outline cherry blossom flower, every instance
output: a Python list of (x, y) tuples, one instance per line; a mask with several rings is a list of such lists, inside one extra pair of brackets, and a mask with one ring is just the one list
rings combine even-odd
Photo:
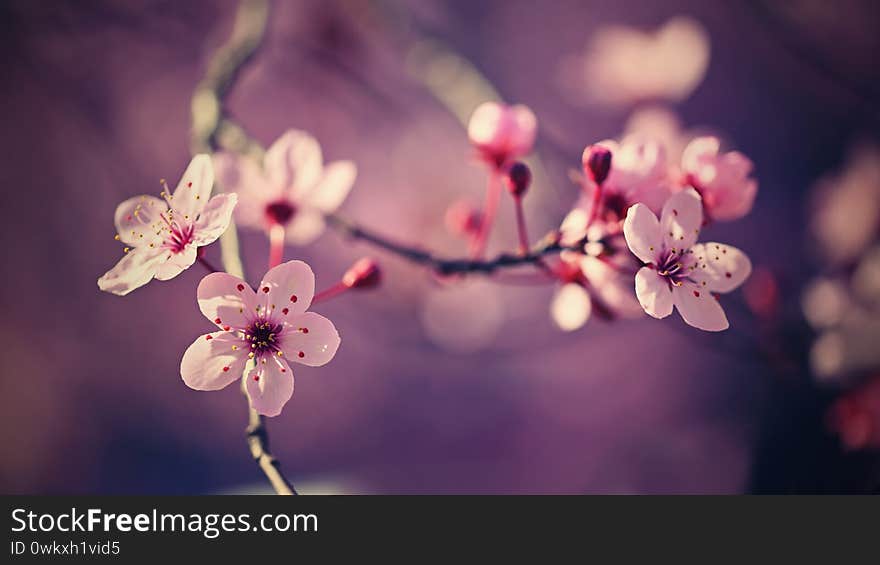
[(636, 295), (645, 312), (656, 318), (664, 318), (670, 314), (675, 306), (684, 320), (692, 326), (708, 331), (722, 331), (730, 326), (718, 299), (718, 294), (730, 292), (742, 284), (751, 272), (751, 262), (744, 253), (733, 247), (713, 242), (696, 243), (703, 221), (703, 208), (699, 195), (691, 188), (672, 195), (663, 207), (660, 221), (644, 204), (636, 204), (629, 209), (624, 224), (624, 234), (629, 248), (645, 265), (635, 275)]
[(593, 34), (585, 53), (570, 55), (562, 59), (558, 74), (563, 93), (574, 103), (581, 105), (595, 103), (611, 106), (623, 106), (645, 101), (661, 99), (676, 101), (685, 100), (703, 80), (710, 60), (710, 48), (708, 35), (700, 23), (690, 18), (679, 16), (671, 19), (656, 30), (646, 32), (632, 27), (616, 25), (603, 26)]
[(219, 182), (228, 190), (237, 192), (242, 199), (235, 216), (242, 226), (269, 231), (275, 226), (286, 227), (286, 240), (293, 245), (306, 245), (318, 237), (325, 228), (324, 215), (335, 211), (346, 198), (355, 180), (357, 172), (355, 164), (350, 161), (337, 161), (324, 166), (320, 144), (304, 131), (288, 130), (266, 152), (261, 166), (252, 159), (224, 151), (213, 156)]
[(535, 140), (537, 128), (537, 120), (533, 112), (525, 105), (508, 105), (489, 101), (478, 106), (471, 116), (468, 126), (468, 134), (470, 141), (479, 152), (482, 159), (500, 169), (504, 164), (530, 153)]
[(751, 161), (743, 154), (735, 151), (719, 154), (720, 142), (717, 137), (706, 136), (694, 139), (685, 148), (682, 158), (682, 169), (686, 185), (694, 188), (700, 193), (706, 213), (710, 219), (724, 221), (737, 219), (746, 215), (752, 208), (758, 187), (757, 181), (750, 177), (753, 166)]
[[(645, 204), (653, 211), (658, 211), (670, 194), (669, 169), (664, 148), (660, 144), (634, 137), (624, 139), (620, 144), (609, 139), (587, 147), (583, 155), (584, 172), (587, 178), (592, 178), (592, 171), (588, 170), (590, 159), (597, 147), (609, 150), (612, 155), (610, 170), (602, 185), (602, 193), (596, 218), (608, 224), (608, 229), (614, 230), (619, 222), (624, 218), (629, 207), (638, 202)], [(588, 192), (599, 189), (594, 183), (587, 187)], [(592, 206), (588, 199), (584, 202), (588, 209)]]
[(551, 317), (560, 329), (571, 331), (581, 328), (594, 313), (606, 319), (619, 317), (630, 318), (642, 315), (642, 310), (633, 292), (631, 277), (639, 265), (627, 248), (621, 233), (609, 234), (602, 224), (595, 224), (587, 228), (588, 217), (582, 201), (567, 215), (560, 228), (560, 243), (569, 246), (584, 241), (583, 252), (565, 251), (560, 254), (560, 263), (555, 269), (556, 274), (562, 284), (553, 295), (550, 307)]
[(138, 196), (122, 202), (115, 211), (116, 238), (126, 245), (124, 257), (109, 271), (98, 280), (99, 289), (119, 295), (125, 295), (155, 278), (164, 281), (175, 277), (194, 263), (197, 257), (197, 248), (210, 244), (220, 237), (227, 228), (237, 201), (236, 194), (221, 194), (210, 197), (215, 175), (209, 155), (199, 155), (193, 158), (172, 195), (166, 190), (162, 192), (163, 199), (147, 195)]
[(336, 329), (331, 321), (313, 312), (307, 312), (314, 296), (315, 280), (311, 268), (303, 261), (289, 261), (271, 269), (265, 275), (256, 292), (243, 280), (225, 273), (212, 273), (202, 280), (197, 290), (198, 303), (202, 313), (220, 329), (201, 336), (186, 350), (181, 363), (181, 375), (185, 383), (194, 390), (211, 391), (221, 389), (241, 378), (247, 365), (246, 388), (252, 407), (264, 416), (277, 416), (291, 397), (294, 389), (294, 378), (289, 361), (315, 367), (328, 363), (334, 356), (341, 341)]

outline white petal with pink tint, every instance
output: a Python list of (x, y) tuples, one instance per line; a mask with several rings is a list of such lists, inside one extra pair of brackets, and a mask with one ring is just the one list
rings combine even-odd
[(649, 267), (642, 267), (635, 276), (635, 285), (636, 295), (644, 311), (651, 316), (659, 319), (664, 318), (671, 314), (673, 309), (673, 296), (668, 284), (665, 280), (658, 276), (655, 270)]
[(308, 264), (301, 261), (290, 261), (275, 267), (268, 271), (257, 289), (258, 299), (271, 310), (273, 304), (276, 311), (287, 307), (291, 316), (305, 312), (309, 307), (314, 296), (315, 282), (314, 274)]
[(195, 261), (197, 257), (197, 249), (195, 244), (188, 244), (184, 250), (176, 253), (166, 250), (167, 260), (161, 263), (156, 270), (156, 279), (164, 281), (172, 279), (191, 266)]
[(716, 297), (706, 290), (691, 282), (686, 282), (679, 286), (673, 288), (672, 294), (675, 305), (685, 322), (694, 327), (707, 331), (721, 331), (728, 328), (729, 324), (725, 314)]
[(636, 257), (645, 263), (654, 262), (657, 255), (661, 252), (662, 240), (659, 221), (652, 211), (644, 204), (638, 203), (629, 208), (624, 224), (624, 233), (628, 247)]
[(303, 208), (297, 211), (294, 217), (288, 225), (285, 234), (285, 239), (289, 244), (302, 246), (313, 242), (316, 238), (322, 234), (326, 226), (323, 214), (316, 210), (308, 209)]
[(261, 230), (266, 227), (266, 221), (265, 212), (267, 203), (282, 198), (283, 194), (281, 187), (274, 186), (264, 175), (260, 165), (252, 159), (230, 153), (222, 152), (214, 155), (213, 160), (218, 182), (227, 192), (234, 192), (239, 196), (238, 203), (235, 208), (235, 215), (239, 223), (245, 226)]
[(166, 201), (152, 196), (140, 195), (129, 199), (119, 204), (115, 212), (114, 221), (120, 241), (130, 246), (144, 246), (161, 238), (156, 234), (163, 225), (160, 215), (168, 209)]
[(281, 345), (287, 360), (315, 367), (321, 366), (329, 362), (335, 355), (341, 341), (340, 337), (333, 323), (325, 317), (313, 312), (308, 312), (301, 314), (285, 316), (290, 327), (285, 330), (282, 336)]
[(556, 291), (550, 305), (551, 317), (559, 328), (565, 331), (573, 331), (583, 326), (589, 319), (592, 308), (591, 300), (588, 293), (582, 286), (575, 283), (567, 283)]
[(534, 113), (526, 105), (518, 104), (510, 108), (512, 117), (513, 127), (510, 133), (510, 142), (512, 150), (515, 155), (521, 156), (527, 154), (531, 149), (535, 140), (537, 129), (537, 119)]
[(320, 145), (313, 137), (304, 131), (296, 130), (287, 130), (267, 151), (264, 158), (264, 169), (269, 180), (277, 187), (281, 187), (289, 197), (297, 198), (317, 183), (321, 176), (323, 161)]
[(177, 215), (182, 215), (186, 220), (193, 221), (198, 213), (206, 205), (212, 191), (214, 180), (214, 172), (211, 157), (206, 154), (201, 154), (194, 157), (185, 171), (171, 199), (171, 205)]
[(238, 200), (238, 195), (233, 193), (215, 195), (211, 198), (200, 214), (194, 225), (193, 243), (198, 246), (208, 245), (218, 239), (227, 229)]
[(334, 212), (342, 203), (350, 191), (357, 175), (357, 169), (354, 163), (350, 161), (339, 161), (330, 164), (326, 167), (320, 180), (306, 195), (306, 199), (310, 205), (325, 213)]
[(248, 359), (247, 350), (243, 348), (241, 339), (231, 333), (222, 331), (200, 336), (187, 349), (181, 361), (181, 375), (183, 380), (190, 388), (203, 391), (220, 390), (236, 380), (240, 379)]
[(699, 194), (691, 188), (672, 195), (664, 204), (660, 224), (662, 235), (667, 249), (685, 250), (690, 248), (696, 241), (703, 222), (702, 204)]
[(118, 263), (98, 280), (98, 285), (101, 290), (122, 296), (126, 295), (135, 289), (144, 285), (154, 278), (159, 267), (165, 259), (165, 250), (155, 248), (143, 247), (133, 249), (124, 255)]
[(210, 273), (202, 279), (197, 290), (197, 297), (200, 310), (211, 322), (223, 327), (227, 325), (231, 328), (240, 329), (244, 328), (255, 315), (258, 302), (256, 295), (249, 285), (237, 277), (224, 273)]
[(268, 359), (265, 363), (261, 363), (253, 370), (249, 371), (246, 377), (246, 389), (252, 406), (257, 413), (266, 416), (273, 417), (280, 414), (284, 406), (291, 399), (294, 389), (294, 378), (293, 373), (288, 364), (282, 359)]
[(725, 293), (732, 291), (741, 285), (751, 273), (752, 268), (750, 260), (743, 252), (736, 248), (728, 245), (711, 242), (695, 244), (691, 250), (696, 266), (691, 277), (698, 285), (712, 292)]

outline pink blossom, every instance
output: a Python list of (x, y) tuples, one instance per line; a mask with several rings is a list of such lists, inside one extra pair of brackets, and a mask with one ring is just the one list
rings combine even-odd
[(751, 272), (751, 263), (746, 255), (734, 247), (717, 243), (696, 243), (703, 221), (703, 209), (699, 195), (691, 188), (672, 195), (664, 206), (660, 220), (644, 204), (636, 204), (629, 209), (624, 224), (624, 234), (628, 245), (633, 254), (646, 264), (635, 275), (636, 295), (645, 312), (656, 318), (664, 318), (671, 314), (674, 304), (685, 322), (697, 328), (709, 331), (722, 331), (730, 326), (718, 299), (718, 294), (730, 292), (742, 284)]
[(519, 158), (530, 152), (535, 140), (537, 128), (537, 120), (533, 112), (525, 105), (508, 105), (489, 101), (478, 106), (471, 116), (468, 126), (468, 135), (471, 142), (477, 149), (484, 160), (499, 168), (511, 161)]
[[(669, 169), (665, 151), (662, 145), (635, 137), (625, 138), (620, 144), (609, 139), (587, 147), (583, 155), (583, 162), (587, 178), (592, 178), (592, 173), (588, 168), (589, 160), (598, 146), (611, 151), (611, 166), (602, 186), (602, 194), (596, 218), (608, 224), (610, 229), (625, 217), (626, 211), (631, 205), (640, 202), (646, 205), (653, 211), (658, 211), (670, 194)], [(595, 183), (589, 183), (588, 192), (597, 190)]]
[(724, 221), (737, 219), (746, 215), (752, 208), (758, 187), (757, 181), (749, 177), (753, 167), (752, 162), (741, 153), (735, 151), (719, 154), (720, 142), (718, 138), (709, 136), (696, 138), (687, 145), (682, 156), (682, 169), (685, 176), (685, 183), (698, 191), (702, 197), (706, 213), (711, 219)]
[(220, 330), (200, 336), (186, 351), (181, 362), (181, 375), (185, 383), (193, 389), (206, 391), (219, 390), (240, 379), (247, 366), (246, 388), (252, 407), (261, 415), (276, 416), (291, 397), (294, 389), (294, 378), (288, 360), (314, 367), (326, 364), (333, 358), (341, 341), (336, 329), (331, 321), (313, 312), (306, 312), (314, 297), (315, 280), (311, 268), (302, 261), (290, 261), (273, 268), (266, 273), (256, 292), (243, 280), (225, 273), (214, 273), (207, 276), (199, 284), (197, 295), (200, 309)]
[(227, 228), (237, 201), (236, 194), (220, 194), (210, 198), (214, 177), (214, 173), (210, 157), (206, 154), (194, 157), (184, 173), (173, 195), (163, 190), (163, 199), (147, 195), (137, 196), (121, 203), (116, 209), (115, 218), (118, 239), (126, 245), (126, 254), (115, 266), (98, 280), (99, 289), (119, 295), (125, 295), (154, 279), (169, 280), (193, 264), (197, 256), (197, 248), (214, 242)]
[(235, 216), (243, 226), (269, 231), (273, 226), (280, 225), (286, 227), (286, 239), (290, 244), (303, 245), (310, 243), (322, 233), (325, 227), (324, 215), (335, 211), (343, 202), (351, 189), (357, 174), (356, 166), (351, 161), (337, 161), (324, 166), (320, 144), (304, 131), (288, 130), (266, 152), (261, 166), (252, 159), (224, 151), (213, 156), (220, 184), (228, 190), (237, 192), (242, 199)]

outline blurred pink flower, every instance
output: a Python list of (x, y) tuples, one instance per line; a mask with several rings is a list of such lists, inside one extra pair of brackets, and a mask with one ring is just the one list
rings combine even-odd
[(880, 449), (880, 375), (875, 375), (858, 387), (844, 394), (835, 401), (830, 408), (827, 415), (827, 423), (830, 430), (838, 435), (845, 449), (853, 451), (867, 449)]
[(625, 26), (604, 26), (594, 33), (585, 54), (570, 56), (562, 61), (559, 72), (559, 79), (564, 92), (576, 103), (594, 102), (610, 106), (623, 106), (648, 100), (663, 99), (677, 101), (687, 98), (701, 82), (708, 67), (710, 52), (708, 35), (700, 23), (690, 18), (680, 16), (671, 19), (653, 33)]
[(197, 248), (214, 242), (227, 228), (237, 201), (236, 194), (220, 194), (210, 198), (214, 177), (214, 173), (210, 157), (206, 155), (197, 155), (190, 163), (172, 195), (165, 190), (162, 194), (165, 200), (147, 195), (138, 196), (125, 201), (117, 207), (114, 218), (117, 231), (117, 239), (127, 245), (125, 256), (109, 271), (98, 280), (99, 289), (119, 295), (125, 295), (153, 279), (168, 280), (176, 276), (194, 263), (197, 257)]
[(488, 101), (478, 106), (471, 116), (468, 125), (468, 134), (470, 141), (479, 152), (482, 159), (499, 169), (505, 164), (530, 152), (535, 140), (537, 128), (537, 120), (533, 112), (523, 104), (510, 106), (500, 103)]
[(716, 294), (730, 292), (742, 284), (751, 272), (751, 263), (746, 255), (734, 247), (716, 243), (696, 243), (703, 220), (703, 208), (698, 194), (691, 188), (672, 195), (664, 206), (660, 221), (644, 204), (637, 204), (629, 209), (624, 224), (624, 232), (627, 244), (634, 255), (647, 264), (638, 271), (635, 278), (635, 288), (638, 299), (646, 313), (656, 318), (663, 318), (671, 314), (674, 304), (684, 320), (692, 326), (708, 331), (722, 331), (730, 326)]
[(241, 201), (236, 214), (238, 221), (244, 226), (269, 231), (273, 226), (280, 225), (286, 227), (286, 239), (290, 244), (303, 245), (310, 243), (322, 233), (325, 227), (324, 214), (333, 212), (340, 206), (350, 191), (357, 174), (356, 166), (351, 161), (337, 161), (324, 166), (321, 148), (317, 141), (305, 131), (288, 130), (266, 151), (261, 168), (258, 163), (246, 157), (227, 152), (221, 152), (213, 155), (219, 181), (227, 190), (237, 192)]
[(313, 367), (325, 365), (334, 357), (341, 340), (331, 320), (307, 310), (314, 296), (315, 280), (311, 268), (303, 261), (290, 261), (273, 268), (266, 273), (256, 292), (243, 280), (225, 273), (214, 273), (205, 277), (199, 285), (197, 293), (199, 306), (203, 314), (222, 330), (200, 336), (186, 351), (181, 362), (181, 375), (185, 383), (192, 389), (206, 391), (219, 390), (240, 379), (250, 359), (254, 366), (246, 374), (246, 389), (252, 406), (258, 413), (268, 416), (277, 416), (294, 392), (294, 378), (287, 359)]
[(719, 138), (708, 136), (694, 139), (686, 146), (682, 158), (682, 169), (685, 185), (695, 188), (701, 195), (706, 213), (712, 220), (733, 220), (745, 216), (752, 208), (758, 187), (757, 181), (750, 177), (753, 166), (751, 161), (743, 154), (735, 151), (719, 154), (720, 144)]
[(875, 144), (863, 144), (853, 148), (842, 171), (838, 174), (826, 176), (818, 181), (813, 188), (811, 228), (826, 259), (836, 264), (845, 264), (856, 260), (877, 237), (880, 226), (880, 147)]
[[(611, 151), (611, 167), (602, 187), (602, 193), (596, 218), (605, 223), (610, 231), (619, 231), (619, 222), (623, 220), (629, 207), (636, 203), (643, 203), (653, 211), (658, 212), (670, 194), (669, 168), (664, 148), (660, 144), (635, 137), (629, 137), (618, 143), (611, 140), (606, 140), (587, 147), (584, 152), (582, 159), (586, 177), (593, 178), (588, 168), (588, 160), (596, 147), (603, 147)], [(598, 187), (591, 181), (585, 190), (590, 194)], [(584, 202), (589, 211), (592, 199), (588, 199)]]

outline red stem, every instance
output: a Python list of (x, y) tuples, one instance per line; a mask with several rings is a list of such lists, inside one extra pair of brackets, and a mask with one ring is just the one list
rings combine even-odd
[(471, 250), (471, 258), (476, 260), (482, 258), (485, 252), (489, 234), (493, 225), (501, 193), (501, 189), (498, 171), (494, 168), (490, 170), (487, 182), (486, 201), (479, 232), (477, 236), (472, 243)]
[(521, 195), (514, 197), (519, 241), (519, 251), (522, 255), (528, 253), (529, 249), (529, 243)]
[(328, 300), (337, 296), (350, 289), (341, 281), (334, 285), (315, 294), (315, 295), (312, 301), (313, 304), (319, 302)]
[(269, 270), (280, 264), (283, 260), (285, 233), (285, 229), (283, 225), (279, 224), (274, 224), (270, 229), (269, 236), (270, 240), (269, 261)]
[(596, 218), (598, 214), (598, 209), (602, 194), (603, 190), (603, 184), (597, 184), (594, 190), (590, 215), (586, 224), (586, 228), (590, 227)]

